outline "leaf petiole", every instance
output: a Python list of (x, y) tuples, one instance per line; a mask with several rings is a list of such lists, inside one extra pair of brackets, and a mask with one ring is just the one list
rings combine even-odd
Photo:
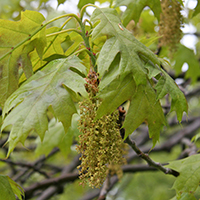
[(86, 24), (87, 21), (90, 25), (91, 29), (93, 28), (93, 24), (87, 19), (85, 19), (83, 23)]
[(93, 4), (85, 4), (87, 5), (83, 6), (80, 12), (80, 19), (82, 20), (84, 13), (85, 9), (90, 6), (98, 8), (99, 7)]
[(49, 37), (58, 35), (64, 33), (73, 31), (79, 34), (80, 35), (82, 35), (81, 32), (73, 28), (69, 29), (56, 32), (46, 35), (46, 37)]
[[(44, 26), (46, 26), (51, 23), (62, 18), (69, 17), (71, 18), (75, 18), (80, 25), (81, 21), (80, 18), (76, 15), (72, 13), (68, 13), (70, 14), (65, 14), (57, 17), (45, 23)], [(68, 21), (65, 23), (64, 23), (65, 25)]]

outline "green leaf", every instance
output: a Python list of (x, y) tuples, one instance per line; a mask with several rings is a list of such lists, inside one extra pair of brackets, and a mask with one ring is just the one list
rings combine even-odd
[(154, 12), (155, 17), (159, 20), (160, 18), (161, 9), (160, 0), (124, 0), (126, 1), (117, 0), (115, 6), (116, 7), (123, 6), (127, 6), (127, 8), (123, 14), (122, 17), (124, 27), (125, 26), (133, 19), (135, 22), (136, 24), (139, 20), (140, 16), (143, 9), (147, 6)]
[(192, 83), (195, 83), (200, 75), (200, 65), (198, 60), (193, 51), (194, 50), (192, 50), (188, 48), (183, 45), (180, 45), (177, 52), (174, 57), (175, 62), (174, 69), (175, 69), (177, 74), (179, 74), (181, 71), (182, 67), (184, 63), (187, 63), (189, 66), (188, 70), (187, 70), (185, 78), (190, 78), (192, 79)]
[[(46, 156), (50, 153), (53, 148), (58, 147), (58, 145), (67, 137), (63, 137), (65, 136), (65, 131), (63, 126), (62, 123), (58, 122), (58, 124), (55, 119), (52, 119), (49, 124), (49, 127), (45, 134), (43, 141), (41, 141), (39, 137), (37, 140), (37, 147), (35, 151), (35, 152), (37, 156), (41, 155), (45, 155)], [(68, 134), (66, 136), (70, 138)]]
[[(149, 62), (155, 67), (154, 65), (158, 65), (161, 63), (154, 54), (144, 45), (134, 38), (134, 36), (121, 25), (117, 12), (113, 9), (103, 8), (105, 9), (97, 9), (93, 12), (91, 20), (95, 22), (100, 21), (92, 33), (92, 39), (95, 40), (105, 34), (108, 38), (101, 50), (97, 60), (98, 71), (101, 78), (99, 96), (103, 100), (97, 112), (98, 118), (107, 112), (111, 112), (115, 109), (122, 103), (127, 100), (131, 100), (130, 106), (124, 124), (126, 131), (126, 137), (130, 134), (144, 122), (148, 123), (150, 137), (153, 139), (153, 146), (158, 141), (160, 132), (162, 128), (166, 123), (162, 108), (157, 98), (156, 93), (150, 84), (147, 75), (148, 72), (144, 63)], [(113, 104), (109, 103), (112, 99)]]
[(157, 97), (156, 93), (149, 83), (146, 86), (142, 85), (138, 86), (136, 91), (132, 97), (130, 104), (130, 107), (126, 116), (123, 127), (125, 128), (126, 132), (126, 137), (132, 133), (138, 126), (144, 122), (148, 125), (150, 138), (152, 138), (153, 142), (153, 147), (159, 139), (160, 132), (163, 126), (166, 125), (166, 121), (159, 100), (158, 102), (156, 97)]
[[(158, 141), (161, 129), (166, 123), (162, 108), (159, 102), (156, 97), (157, 96), (154, 90), (149, 83), (146, 86), (142, 85), (136, 87), (136, 85), (131, 74), (127, 75), (123, 80), (120, 80), (119, 76), (115, 76), (113, 68), (115, 68), (119, 59), (117, 57), (112, 64), (108, 71), (103, 77), (100, 83), (99, 88), (99, 94), (97, 97), (101, 99), (102, 101), (97, 111), (97, 118), (101, 117), (108, 113), (112, 113), (117, 107), (127, 100), (130, 100), (130, 106), (124, 122), (124, 127), (126, 130), (126, 138), (130, 134), (144, 122), (148, 123), (149, 129), (149, 134), (152, 139), (153, 137), (153, 146)], [(115, 79), (110, 78), (113, 76)]]
[(198, 2), (194, 10), (194, 12), (192, 16), (193, 17), (194, 17), (200, 13), (200, 0), (198, 0)]
[[(31, 50), (36, 47), (35, 44), (39, 42), (41, 46), (36, 48), (39, 55), (41, 56), (46, 39), (45, 38), (45, 30), (41, 31), (42, 27), (42, 23), (45, 18), (39, 12), (31, 11), (26, 10), (26, 11), (21, 13), (21, 20), (16, 22), (7, 20), (0, 20), (0, 36), (1, 34), (0, 43), (0, 71), (1, 75), (0, 78), (0, 103), (3, 107), (5, 101), (18, 87), (18, 69), (21, 64), (21, 54), (22, 56), (22, 60), (26, 59), (26, 63), (28, 58), (26, 54), (30, 53)], [(30, 42), (29, 50), (27, 50), (26, 45)], [(30, 71), (30, 65), (28, 65), (28, 71)], [(32, 74), (28, 73), (28, 77)], [(34, 34), (35, 36), (31, 38)], [(35, 42), (31, 41), (35, 40)], [(41, 33), (36, 33), (39, 32)], [(22, 66), (25, 67), (27, 66)]]
[(18, 195), (16, 196), (20, 199), (18, 200), (22, 200), (22, 195), (24, 197), (25, 196), (23, 188), (14, 181), (9, 177), (7, 175), (7, 178), (15, 195)]
[(43, 70), (39, 71), (30, 78), (15, 92), (9, 97), (5, 104), (5, 107), (3, 113), (3, 118), (11, 109), (11, 111), (6, 117), (2, 126), (2, 130), (10, 125), (12, 126), (10, 135), (8, 140), (9, 144), (9, 148), (8, 155), (13, 151), (18, 142), (24, 143), (25, 140), (29, 133), (36, 132), (40, 136), (41, 140), (44, 138), (44, 135), (48, 127), (48, 122), (46, 112), (49, 107), (52, 107), (54, 114), (64, 126), (66, 133), (71, 124), (71, 120), (72, 116), (76, 111), (74, 103), (72, 99), (79, 93), (84, 96), (88, 96), (84, 86), (85, 80), (80, 76), (76, 73), (69, 69), (74, 68), (83, 74), (86, 73), (85, 68), (77, 57), (74, 57), (66, 59), (61, 59), (50, 62)]
[(38, 142), (37, 147), (35, 151), (36, 155), (43, 155), (43, 153), (46, 157), (51, 151), (54, 147), (59, 147), (59, 148), (64, 156), (67, 157), (71, 150), (71, 146), (73, 141), (74, 136), (78, 135), (79, 132), (77, 127), (79, 116), (78, 114), (74, 114), (72, 118), (72, 124), (69, 128), (66, 134), (62, 124), (63, 123), (58, 122), (54, 119), (53, 119), (50, 121), (48, 130), (45, 134), (43, 141), (41, 142), (40, 138), (38, 138)]
[(151, 65), (151, 63), (147, 63), (146, 62), (145, 67), (148, 71), (148, 75), (149, 79), (153, 79), (152, 78), (157, 76), (157, 75), (161, 73), (161, 69), (159, 68), (157, 68)]
[(79, 0), (78, 7), (80, 9), (85, 5), (90, 3), (93, 4), (96, 2), (93, 0)]
[(63, 55), (64, 53), (63, 49), (61, 45), (64, 41), (69, 40), (69, 35), (68, 33), (64, 33), (54, 36), (52, 35), (51, 37), (51, 34), (56, 32), (63, 31), (59, 29), (61, 28), (55, 27), (51, 27), (46, 30), (47, 37), (48, 35), (47, 40), (47, 44), (45, 50), (44, 48), (44, 52), (43, 59), (44, 59), (50, 56), (55, 54), (59, 54)]
[(176, 161), (169, 162), (169, 165), (166, 166), (168, 167), (179, 172), (180, 174), (176, 179), (173, 185), (173, 189), (175, 189), (178, 195), (178, 196), (183, 193), (194, 193), (199, 186), (200, 178), (200, 164), (199, 166), (200, 160), (200, 156), (198, 153), (197, 155), (193, 155), (187, 158)]
[(92, 40), (95, 40), (100, 37), (106, 35), (108, 38), (101, 50), (99, 56), (97, 60), (98, 71), (101, 78), (106, 71), (107, 71), (118, 53), (120, 53), (121, 58), (120, 63), (118, 68), (116, 68), (121, 79), (122, 79), (128, 74), (132, 73), (135, 81), (137, 85), (146, 83), (146, 70), (143, 65), (143, 60), (151, 60), (155, 64), (160, 64), (160, 62), (154, 54), (144, 45), (137, 40), (135, 38), (131, 33), (120, 24), (120, 20), (117, 13), (115, 9), (105, 8), (101, 9), (97, 8), (93, 13), (91, 19), (92, 21), (96, 22), (100, 20), (100, 22), (94, 29), (92, 33)]
[[(37, 70), (42, 68), (46, 63), (47, 65), (48, 60), (45, 60), (51, 56), (55, 56), (56, 54), (63, 55), (64, 57), (64, 52), (62, 47), (61, 46), (61, 45), (67, 38), (70, 39), (68, 33), (63, 33), (55, 36), (51, 36), (52, 33), (61, 31), (60, 28), (56, 27), (51, 27), (45, 30), (48, 37), (46, 39), (46, 47), (44, 47), (43, 56), (42, 54), (42, 59), (41, 61), (41, 56), (39, 56), (36, 50), (32, 51), (29, 55), (30, 58), (32, 63), (33, 69), (33, 71), (37, 71)], [(20, 82), (23, 82), (26, 78), (23, 74), (20, 79)], [(38, 43), (37, 47), (39, 48), (40, 46)], [(42, 46), (42, 41), (41, 44)], [(39, 53), (39, 50), (38, 51)]]
[[(96, 118), (99, 118), (108, 113), (111, 113), (124, 102), (127, 100), (130, 100), (136, 88), (135, 83), (131, 75), (129, 75), (126, 77), (121, 81), (120, 81), (119, 77), (114, 80), (108, 85), (101, 90), (99, 92), (98, 98), (102, 99), (102, 104), (101, 102), (100, 106), (97, 111), (97, 115)], [(101, 81), (100, 83), (100, 89), (101, 87)]]
[(75, 32), (71, 32), (69, 35), (70, 39), (70, 43), (71, 41), (72, 43), (68, 49), (66, 50), (65, 55), (69, 56), (70, 55), (74, 52), (79, 48), (80, 48), (82, 41), (83, 43), (83, 38), (80, 36), (81, 35)]
[(178, 121), (181, 122), (182, 118), (183, 112), (188, 112), (188, 105), (185, 97), (181, 90), (179, 88), (174, 81), (164, 70), (157, 68), (156, 68), (149, 64), (146, 64), (146, 68), (148, 69), (149, 73), (148, 75), (150, 79), (151, 78), (154, 77), (160, 73), (162, 73), (162, 76), (158, 79), (158, 83), (156, 84), (155, 88), (157, 92), (157, 99), (159, 99), (163, 98), (166, 94), (170, 94), (172, 100), (171, 105), (171, 112), (174, 111), (176, 112)]
[(15, 195), (10, 184), (7, 176), (0, 175), (0, 190), (1, 198), (3, 199), (12, 200), (16, 200)]
[(19, 199), (22, 200), (22, 196), (24, 196), (24, 192), (22, 188), (15, 182), (10, 178), (7, 176), (0, 175), (0, 189), (1, 199), (4, 200), (2, 199), (9, 200), (16, 200), (15, 195), (16, 194)]
[(80, 135), (80, 133), (78, 129), (78, 124), (80, 117), (81, 116), (75, 113), (72, 117), (72, 121), (71, 125), (68, 130), (68, 131), (64, 136), (58, 145), (59, 148), (64, 156), (67, 157), (68, 155), (71, 151), (71, 147), (73, 143), (74, 138)]
[(156, 97), (159, 99), (163, 98), (166, 94), (170, 94), (170, 95), (172, 99), (170, 112), (174, 111), (176, 112), (178, 121), (181, 122), (182, 118), (183, 112), (188, 112), (188, 106), (187, 101), (183, 93), (182, 92), (171, 77), (163, 70), (162, 69), (162, 73), (165, 74), (159, 80), (156, 86), (155, 87), (158, 96)]

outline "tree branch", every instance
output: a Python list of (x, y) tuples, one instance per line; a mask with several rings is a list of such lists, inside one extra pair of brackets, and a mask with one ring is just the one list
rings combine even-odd
[(25, 196), (27, 199), (31, 197), (34, 192), (34, 191), (44, 189), (52, 185), (58, 186), (59, 185), (63, 183), (71, 182), (77, 179), (78, 179), (79, 175), (78, 173), (73, 173), (69, 174), (66, 174), (59, 177), (53, 178), (48, 179), (34, 184), (29, 187), (24, 189), (25, 191)]
[(130, 140), (130, 139), (128, 136), (125, 140), (125, 142), (131, 146), (131, 148), (135, 151), (137, 155), (146, 161), (149, 165), (150, 166), (152, 166), (161, 171), (165, 173), (166, 174), (170, 174), (176, 177), (180, 174), (179, 173), (171, 169), (163, 167), (160, 163), (153, 161), (148, 155), (148, 154), (143, 153), (136, 145), (134, 141)]
[[(58, 193), (63, 185), (59, 185), (59, 187), (58, 187), (54, 185), (55, 186), (52, 186), (43, 191), (41, 195), (36, 199), (39, 200), (46, 200), (53, 196), (54, 194)], [(71, 172), (80, 164), (80, 159), (79, 161), (80, 155), (77, 155), (69, 165), (63, 168), (61, 175), (64, 175)]]

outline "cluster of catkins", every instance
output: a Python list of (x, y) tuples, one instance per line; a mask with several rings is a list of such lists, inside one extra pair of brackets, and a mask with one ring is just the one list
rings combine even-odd
[(82, 181), (81, 184), (85, 185), (88, 181), (90, 187), (100, 187), (105, 180), (108, 172), (113, 172), (121, 176), (122, 172), (121, 165), (125, 163), (124, 152), (124, 144), (123, 140), (120, 135), (119, 129), (119, 125), (117, 122), (119, 117), (118, 110), (97, 120), (95, 119), (97, 110), (99, 106), (100, 102), (95, 96), (98, 89), (97, 88), (98, 83), (97, 82), (95, 73), (92, 74), (88, 75), (88, 78), (86, 88), (89, 93), (89, 99), (86, 99), (79, 104), (81, 117), (79, 123), (79, 129), (81, 133), (79, 137), (79, 144), (77, 147), (78, 152), (82, 154), (81, 158), (81, 163), (79, 167), (80, 177)]
[(181, 29), (183, 22), (183, 18), (181, 14), (181, 4), (176, 0), (161, 0), (162, 14), (161, 12), (159, 27), (159, 34), (161, 37), (160, 42), (160, 46), (169, 46), (171, 52), (175, 52), (177, 48), (177, 44), (179, 43), (182, 36), (182, 33)]

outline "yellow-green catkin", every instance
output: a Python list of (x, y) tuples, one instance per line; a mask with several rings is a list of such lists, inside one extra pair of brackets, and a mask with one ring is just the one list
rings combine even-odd
[(182, 32), (181, 29), (183, 22), (183, 18), (181, 14), (181, 4), (176, 0), (161, 0), (162, 14), (161, 12), (159, 27), (159, 34), (161, 37), (159, 46), (168, 46), (170, 51), (172, 52), (172, 53), (176, 51), (177, 47), (178, 42), (179, 43), (182, 36)]
[[(81, 158), (81, 165), (77, 168), (79, 168), (81, 183), (84, 185), (87, 181), (90, 187), (95, 187), (99, 188), (104, 181), (107, 175), (108, 170), (112, 170), (120, 176), (122, 175), (121, 165), (126, 162), (125, 158), (123, 157), (124, 153), (124, 144), (119, 131), (119, 125), (117, 124), (118, 116), (118, 111), (111, 114), (105, 116), (95, 121), (96, 113), (98, 106), (98, 100), (94, 100), (91, 94), (90, 99), (86, 99), (79, 104), (81, 117), (79, 123), (79, 129), (82, 134), (80, 135), (79, 140), (79, 144), (77, 147), (78, 152), (82, 154)], [(116, 167), (110, 167), (114, 165)]]

